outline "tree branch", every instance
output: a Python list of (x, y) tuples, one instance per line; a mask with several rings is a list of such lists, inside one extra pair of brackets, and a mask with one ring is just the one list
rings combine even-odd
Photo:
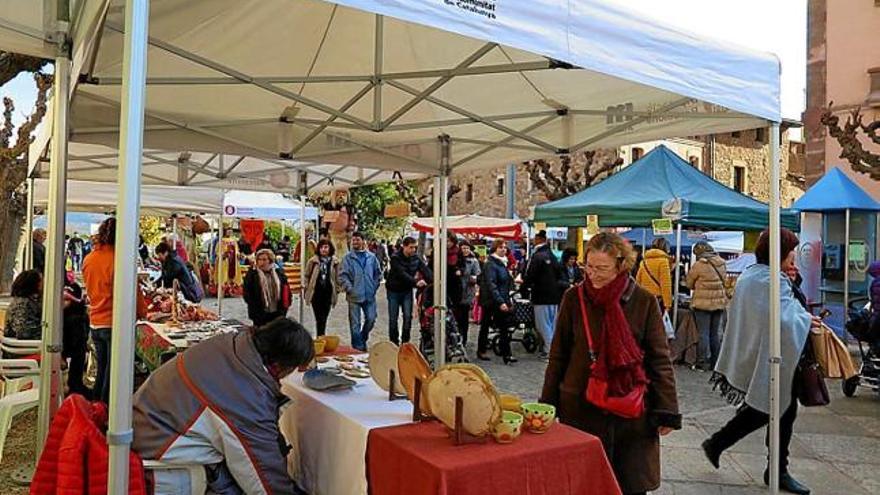
[(841, 145), (841, 152), (839, 157), (847, 160), (854, 171), (868, 175), (875, 180), (880, 180), (880, 155), (867, 151), (859, 138), (860, 132), (865, 134), (874, 144), (880, 144), (880, 136), (878, 132), (880, 128), (880, 121), (875, 121), (865, 126), (860, 108), (853, 109), (842, 128), (840, 124), (840, 118), (831, 112), (832, 101), (821, 117), (820, 122), (827, 128), (829, 133)]

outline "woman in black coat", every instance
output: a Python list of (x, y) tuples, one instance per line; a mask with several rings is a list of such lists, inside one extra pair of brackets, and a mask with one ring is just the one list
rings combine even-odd
[(511, 313), (513, 309), (510, 293), (513, 285), (513, 280), (507, 268), (507, 244), (501, 240), (495, 240), (492, 245), (491, 253), (487, 258), (482, 271), (482, 282), (480, 288), (480, 303), (483, 309), (483, 315), (478, 342), (478, 358), (482, 360), (489, 360), (487, 353), (489, 346), (488, 334), (490, 325), (495, 327), (499, 330), (500, 340), (499, 344), (504, 363), (509, 364), (518, 361), (512, 355), (510, 345), (511, 332), (509, 330)]
[(276, 266), (274, 253), (267, 248), (256, 252), (256, 266), (251, 268), (246, 275), (243, 284), (243, 296), (248, 309), (248, 315), (255, 326), (261, 326), (279, 317), (285, 317), (291, 303), (291, 293), (286, 276), (283, 270)]

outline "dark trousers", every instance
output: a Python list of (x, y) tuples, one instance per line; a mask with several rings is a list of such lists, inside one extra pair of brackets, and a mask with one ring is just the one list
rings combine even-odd
[(65, 357), (70, 359), (68, 370), (68, 389), (70, 393), (77, 393), (89, 397), (88, 391), (83, 383), (83, 379), (86, 366), (86, 348), (83, 346), (70, 351), (64, 351)]
[(724, 314), (724, 310), (708, 311), (696, 309), (693, 313), (700, 335), (698, 350), (698, 360), (703, 363), (707, 364), (709, 368), (714, 368), (720, 352), (721, 338), (721, 325)]
[(469, 328), (469, 314), (470, 306), (467, 304), (459, 304), (454, 306), (453, 311), (457, 328), (461, 336), (463, 344), (467, 344)]
[(95, 384), (93, 391), (93, 399), (109, 403), (110, 367), (110, 354), (111, 332), (110, 328), (92, 328), (91, 335), (95, 347), (97, 366), (97, 372)]
[(316, 324), (316, 332), (317, 336), (321, 336), (325, 335), (327, 322), (332, 306), (332, 292), (324, 293), (316, 291), (312, 299), (311, 303)]
[[(715, 451), (722, 452), (753, 432), (769, 424), (769, 415), (759, 411), (747, 405), (743, 405), (729, 422), (711, 437), (710, 441)], [(780, 423), (779, 469), (781, 474), (787, 472), (789, 449), (794, 424), (797, 414), (797, 399), (793, 397), (789, 406), (781, 416)], [(769, 427), (764, 442), (769, 446)]]
[[(411, 338), (411, 331), (413, 316), (413, 294), (412, 290), (400, 292), (387, 290), (389, 322), (389, 337), (392, 342), (399, 345), (402, 342), (409, 342)], [(398, 319), (401, 312), (403, 313), (402, 336), (399, 332), (398, 327)]]
[(488, 352), (490, 345), (488, 337), (490, 328), (494, 328), (498, 329), (499, 335), (499, 343), (500, 351), (502, 356), (511, 356), (511, 350), (510, 341), (511, 343), (510, 312), (502, 312), (496, 305), (490, 306), (483, 306), (483, 314), (480, 325), (480, 330), (478, 338), (478, 353), (481, 354)]

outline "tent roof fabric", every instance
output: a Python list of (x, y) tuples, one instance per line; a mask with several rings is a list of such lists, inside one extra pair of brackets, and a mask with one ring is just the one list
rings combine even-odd
[[(225, 205), (233, 205), (238, 216), (257, 216), (249, 213), (264, 214), (258, 218), (281, 218), (291, 220), (299, 219), (300, 202), (283, 196), (277, 193), (241, 191), (229, 191), (225, 193), (219, 189), (187, 186), (171, 186), (141, 185), (141, 213), (145, 215), (165, 215), (184, 212), (219, 215)], [(104, 213), (114, 210), (117, 205), (118, 186), (114, 183), (67, 180), (67, 207), (69, 211), (99, 212)], [(36, 207), (43, 208), (47, 207), (48, 197), (48, 179), (34, 179), (34, 202)], [(317, 208), (306, 207), (306, 219), (317, 219)]]
[[(574, 195), (537, 206), (535, 210), (535, 220), (555, 226), (584, 226), (586, 215), (598, 215), (602, 227), (635, 227), (651, 225), (651, 220), (661, 218), (663, 203), (680, 198), (684, 205), (681, 225), (711, 229), (742, 230), (760, 230), (767, 227), (769, 215), (767, 205), (733, 190), (702, 173), (662, 144), (633, 164), (605, 180)], [(782, 225), (791, 229), (798, 229), (798, 216), (792, 212), (784, 211), (782, 215)]]
[(792, 209), (804, 212), (836, 212), (848, 210), (880, 211), (880, 203), (874, 199), (841, 170), (836, 167), (829, 171), (817, 182), (798, 200), (792, 205)]
[[(467, 215), (446, 216), (446, 224), (448, 231), (460, 234), (473, 234), (514, 239), (522, 236), (522, 223), (519, 219), (497, 218), (469, 214)], [(417, 218), (413, 221), (413, 228), (421, 232), (433, 232), (434, 224), (433, 217)]]
[[(677, 136), (717, 133), (757, 127), (780, 120), (778, 59), (769, 54), (757, 53), (671, 29), (603, 0), (542, 0), (538, 2), (502, 2), (488, 0), (473, 8), (432, 0), (155, 0), (151, 2), (144, 146), (151, 151), (224, 153), (233, 161), (244, 155), (274, 161), (287, 152), (297, 161), (262, 165), (247, 172), (267, 182), (269, 171), (309, 170), (314, 162), (316, 180), (349, 172), (354, 185), (396, 173), (427, 176), (518, 162), (581, 150)], [(76, 89), (70, 115), (71, 142), (117, 147), (118, 139), (124, 8), (105, 0), (78, 0), (75, 12), (94, 17), (74, 21), (84, 35), (74, 39), (74, 71), (87, 73)], [(438, 136), (448, 135), (453, 148), (449, 168), (440, 160)], [(242, 172), (241, 165), (227, 174), (212, 165), (214, 179), (227, 180)], [(177, 182), (177, 170), (160, 176)]]

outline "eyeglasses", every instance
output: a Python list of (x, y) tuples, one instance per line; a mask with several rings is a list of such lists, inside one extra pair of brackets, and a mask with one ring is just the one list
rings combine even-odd
[(616, 266), (612, 265), (595, 266), (587, 264), (585, 268), (586, 272), (601, 274), (609, 274), (614, 272), (617, 268)]

